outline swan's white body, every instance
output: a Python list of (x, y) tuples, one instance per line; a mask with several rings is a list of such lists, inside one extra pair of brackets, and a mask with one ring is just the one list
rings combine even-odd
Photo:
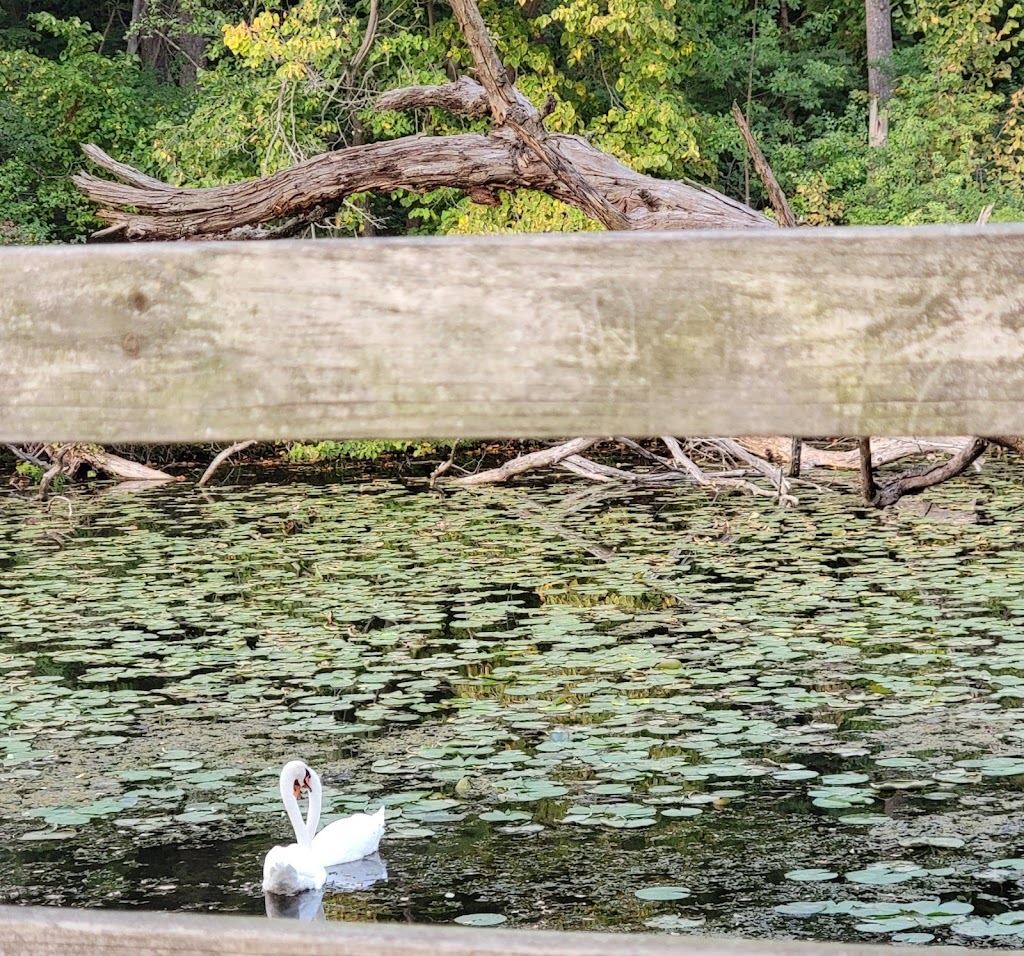
[[(263, 892), (287, 896), (322, 888), (327, 878), (326, 868), (358, 860), (376, 852), (384, 830), (385, 810), (383, 806), (373, 815), (358, 813), (334, 822), (316, 834), (322, 807), (322, 791), (319, 776), (301, 761), (291, 761), (283, 768), (280, 780), (280, 791), (297, 843), (272, 848), (264, 862)], [(310, 795), (307, 819), (303, 821), (298, 805), (297, 795), (308, 785)]]
[(297, 842), (286, 846), (274, 846), (265, 858), (262, 887), (265, 893), (292, 896), (307, 890), (318, 890), (325, 884), (327, 873), (312, 852), (310, 835), (299, 811), (296, 793), (300, 791), (309, 772), (302, 761), (291, 761), (283, 768), (280, 778), (280, 792)]
[(263, 892), (284, 896), (294, 896), (309, 890), (318, 890), (322, 888), (327, 878), (326, 870), (317, 860), (309, 847), (298, 844), (293, 844), (286, 846), (274, 846), (264, 860)]
[(357, 813), (333, 822), (317, 833), (322, 804), (322, 791), (320, 777), (310, 769), (310, 807), (307, 819), (307, 831), (311, 838), (312, 853), (317, 862), (325, 868), (352, 862), (376, 853), (385, 828), (385, 809), (382, 805), (375, 814)]

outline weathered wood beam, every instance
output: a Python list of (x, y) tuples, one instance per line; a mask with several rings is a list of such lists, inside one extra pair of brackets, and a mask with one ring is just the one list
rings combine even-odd
[[(283, 953), (307, 956), (684, 956), (838, 956), (888, 956), (893, 948), (859, 944), (825, 945), (815, 942), (688, 936), (684, 938), (646, 934), (545, 932), (532, 930), (488, 929), (381, 923), (314, 923), (233, 916), (31, 907), (0, 907), (0, 955), (5, 956), (109, 956), (123, 953), (135, 956), (279, 956)], [(961, 947), (929, 947), (929, 953), (939, 956), (963, 956)]]
[(76, 440), (104, 443), (332, 437), (821, 434), (1023, 434), (1024, 422), (1024, 225), (1003, 226), (426, 239), (0, 248), (0, 443)]

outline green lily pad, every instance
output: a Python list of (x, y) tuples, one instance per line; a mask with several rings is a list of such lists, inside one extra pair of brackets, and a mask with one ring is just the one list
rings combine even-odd
[(690, 896), (690, 889), (680, 886), (652, 886), (634, 891), (634, 896), (645, 901), (668, 901), (684, 899)]
[(826, 881), (838, 878), (839, 873), (823, 869), (799, 869), (790, 871), (785, 874), (786, 879), (799, 882)]
[(778, 905), (773, 907), (773, 911), (784, 915), (794, 916), (804, 918), (820, 914), (827, 911), (829, 907), (829, 903), (825, 902), (811, 901), (809, 902), (797, 902)]
[(700, 928), (707, 922), (704, 918), (691, 919), (679, 916), (666, 914), (645, 920), (644, 925), (651, 928), (672, 931), (676, 931)]
[(493, 913), (473, 913), (471, 914), (464, 914), (454, 918), (454, 922), (462, 925), (482, 927), (483, 926), (495, 926), (507, 922), (507, 917), (501, 914)]
[(29, 831), (21, 835), (20, 839), (24, 841), (55, 841), (69, 839), (75, 836), (77, 831), (73, 829), (61, 828), (63, 829), (39, 830)]
[(891, 822), (891, 818), (882, 814), (848, 814), (838, 817), (839, 822), (847, 825), (864, 826), (873, 826), (886, 824)]
[(934, 836), (924, 836), (899, 841), (901, 845), (910, 847), (923, 846), (952, 849), (962, 848), (965, 844), (964, 840), (956, 837)]
[(1020, 934), (1020, 927), (1015, 924), (998, 923), (993, 920), (988, 920), (981, 918), (975, 917), (963, 921), (955, 925), (954, 929), (957, 934), (974, 938), (987, 938)]
[(845, 772), (847, 773), (830, 774), (822, 776), (819, 781), (822, 784), (828, 786), (847, 786), (854, 785), (866, 782), (870, 779), (869, 775), (861, 772)]
[(915, 918), (902, 916), (894, 916), (863, 921), (855, 925), (855, 929), (861, 932), (880, 933), (903, 932), (915, 928), (919, 925)]
[(870, 885), (889, 885), (907, 881), (927, 875), (927, 871), (913, 864), (893, 863), (884, 863), (880, 864), (874, 864), (862, 870), (845, 873), (847, 881)]

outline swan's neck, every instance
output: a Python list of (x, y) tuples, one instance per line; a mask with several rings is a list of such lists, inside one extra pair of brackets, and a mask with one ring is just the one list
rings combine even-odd
[(293, 781), (282, 776), (280, 783), (281, 796), (298, 844), (306, 847), (310, 846), (311, 838), (299, 809), (298, 804), (293, 792)]
[(320, 778), (316, 772), (310, 767), (309, 771), (311, 780), (310, 787), (309, 805), (307, 813), (306, 826), (307, 839), (311, 843), (316, 833), (322, 809), (322, 790)]

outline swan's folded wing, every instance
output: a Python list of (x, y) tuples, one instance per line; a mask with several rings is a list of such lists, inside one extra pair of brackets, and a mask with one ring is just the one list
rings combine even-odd
[(356, 814), (334, 822), (316, 835), (312, 842), (312, 850), (318, 861), (325, 867), (334, 866), (355, 861), (376, 852), (384, 832), (385, 818), (385, 810), (382, 806), (375, 815)]

